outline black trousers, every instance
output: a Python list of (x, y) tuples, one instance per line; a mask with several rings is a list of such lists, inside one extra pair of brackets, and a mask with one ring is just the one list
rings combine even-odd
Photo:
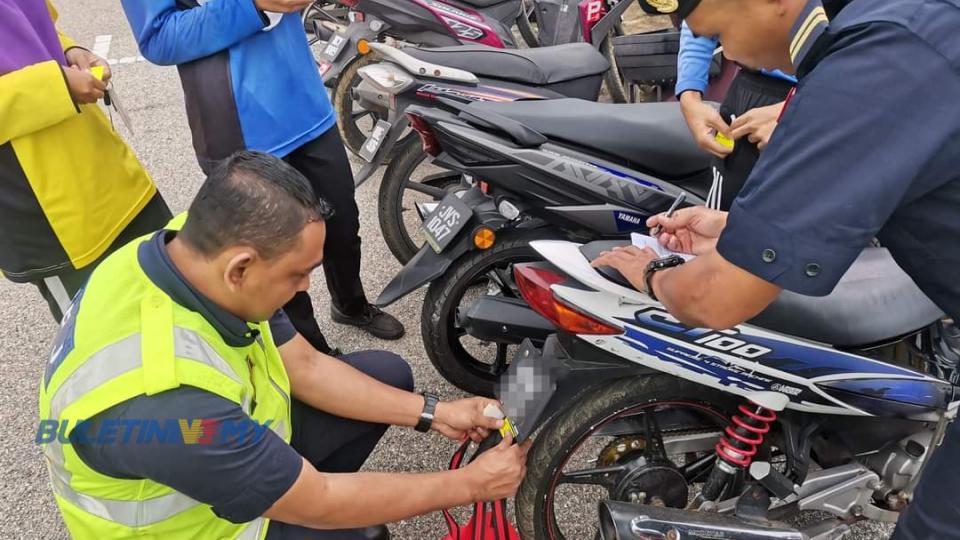
[(55, 275), (30, 281), (39, 289), (41, 294), (48, 304), (51, 313), (55, 319), (59, 323), (77, 292), (83, 287), (95, 268), (107, 257), (122, 246), (139, 237), (160, 229), (168, 223), (172, 215), (161, 195), (156, 193), (138, 215), (133, 218), (108, 248), (96, 261), (81, 268), (66, 270)]
[[(335, 214), (326, 224), (326, 234), (323, 269), (333, 306), (340, 312), (349, 316), (358, 315), (367, 303), (360, 277), (361, 241), (359, 234), (359, 213), (355, 198), (354, 179), (347, 155), (337, 129), (332, 127), (319, 137), (297, 149), (283, 159), (303, 174), (310, 182), (316, 194), (332, 205)], [(297, 294), (284, 308), (295, 328), (317, 349), (327, 353), (330, 349), (316, 322), (311, 301), (306, 292)]]
[(956, 465), (960, 450), (960, 422), (955, 421), (948, 429), (943, 443), (934, 453), (924, 471), (912, 502), (900, 518), (891, 540), (960, 540), (960, 501), (956, 496), (960, 483), (960, 469)]
[[(734, 116), (740, 116), (752, 109), (775, 104), (784, 101), (793, 85), (787, 81), (753, 72), (743, 70), (735, 78), (720, 109), (720, 114), (729, 124)], [(713, 206), (725, 211), (729, 209), (747, 180), (760, 155), (760, 151), (755, 144), (749, 142), (745, 137), (736, 142), (733, 152), (722, 159), (718, 158), (714, 159), (715, 177), (714, 189), (716, 193)]]
[[(291, 445), (319, 471), (333, 473), (346, 473), (358, 471), (384, 434), (388, 426), (346, 419), (317, 410), (295, 399), (292, 404), (292, 434)], [(409, 365), (397, 355), (384, 351), (362, 351), (340, 357), (347, 363), (382, 382), (411, 392), (414, 387), (413, 375)], [(355, 529), (321, 531), (274, 521), (268, 528), (267, 540), (361, 540), (365, 538)], [(364, 501), (357, 501), (358, 506)]]

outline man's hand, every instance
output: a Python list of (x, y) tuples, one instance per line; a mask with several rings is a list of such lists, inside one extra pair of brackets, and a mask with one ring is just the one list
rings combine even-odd
[(736, 118), (732, 124), (732, 138), (736, 140), (746, 136), (749, 142), (756, 144), (761, 151), (765, 148), (777, 125), (777, 121), (783, 107), (783, 102), (767, 106), (755, 108)]
[(650, 262), (658, 258), (657, 253), (649, 248), (641, 248), (631, 245), (616, 248), (610, 251), (604, 252), (590, 264), (594, 267), (609, 266), (617, 270), (639, 291), (646, 291), (645, 271)]
[(449, 402), (438, 403), (433, 423), (432, 429), (455, 441), (462, 441), (468, 436), (475, 442), (479, 442), (489, 435), (489, 430), (500, 428), (504, 424), (502, 420), (485, 416), (482, 411), (489, 405), (500, 406), (496, 400), (476, 397)]
[(104, 73), (102, 81), (105, 83), (109, 81), (112, 76), (111, 70), (107, 61), (91, 52), (80, 47), (72, 47), (65, 52), (66, 59), (69, 65), (78, 69), (89, 72), (91, 67), (100, 66), (104, 67)]
[(715, 138), (717, 132), (724, 133), (728, 138), (732, 138), (731, 128), (723, 119), (715, 108), (703, 102), (700, 93), (695, 91), (682, 92), (680, 99), (682, 113), (697, 145), (704, 150), (722, 159), (734, 150), (720, 144)]
[(516, 492), (526, 473), (526, 459), (531, 440), (519, 445), (512, 445), (512, 435), (508, 433), (499, 444), (483, 453), (463, 470), (469, 474), (475, 501), (492, 501), (512, 497)]
[(88, 71), (84, 71), (75, 67), (65, 67), (63, 70), (67, 81), (68, 89), (71, 95), (76, 102), (82, 104), (94, 103), (103, 97), (107, 85), (102, 81), (98, 80)]
[(668, 217), (664, 214), (659, 214), (651, 217), (647, 220), (647, 224), (651, 229), (657, 226), (662, 228), (658, 237), (659, 243), (676, 252), (697, 255), (702, 255), (714, 250), (720, 235), (726, 224), (727, 212), (719, 211), (699, 206), (685, 208), (675, 211), (672, 217)]
[(288, 13), (299, 12), (311, 4), (313, 0), (255, 0), (255, 6), (262, 11), (267, 11), (283, 13)]

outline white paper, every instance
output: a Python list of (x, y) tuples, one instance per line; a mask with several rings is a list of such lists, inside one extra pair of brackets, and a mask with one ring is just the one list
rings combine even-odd
[(658, 240), (650, 236), (637, 233), (632, 233), (631, 238), (633, 245), (642, 248), (651, 248), (658, 254), (658, 258), (665, 258), (674, 255), (679, 255), (686, 261), (692, 260), (696, 256), (688, 254), (673, 251), (661, 245)]

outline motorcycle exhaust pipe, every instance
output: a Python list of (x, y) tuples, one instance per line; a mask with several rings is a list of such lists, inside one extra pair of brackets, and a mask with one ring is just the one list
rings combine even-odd
[(807, 536), (799, 530), (768, 522), (758, 522), (750, 521), (731, 515), (703, 512), (695, 512), (672, 508), (634, 504), (609, 500), (599, 503), (600, 540), (681, 540), (705, 538), (714, 538), (728, 540), (808, 540)]
[(522, 300), (493, 296), (482, 296), (457, 314), (458, 324), (471, 336), (479, 340), (500, 343), (520, 344), (524, 339), (529, 339), (536, 344), (542, 344), (549, 335), (557, 331), (552, 323), (537, 313)]

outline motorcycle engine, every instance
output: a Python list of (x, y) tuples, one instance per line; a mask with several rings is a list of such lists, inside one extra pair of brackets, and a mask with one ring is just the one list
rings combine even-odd
[(866, 459), (866, 465), (878, 474), (882, 480), (882, 484), (876, 492), (879, 499), (884, 500), (891, 506), (898, 506), (898, 496), (908, 485), (915, 475), (919, 474), (925, 456), (930, 446), (933, 435), (932, 430), (915, 434), (890, 444), (880, 451)]

